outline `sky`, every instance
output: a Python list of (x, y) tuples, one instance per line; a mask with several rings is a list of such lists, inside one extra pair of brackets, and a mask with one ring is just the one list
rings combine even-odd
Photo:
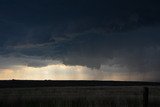
[(160, 81), (160, 26), (160, 9), (158, 1), (150, 0), (0, 0), (0, 80), (20, 79), (21, 80), (104, 80), (137, 81)]

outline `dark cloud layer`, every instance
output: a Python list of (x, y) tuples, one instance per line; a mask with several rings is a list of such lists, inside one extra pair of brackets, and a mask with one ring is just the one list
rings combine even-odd
[[(125, 66), (132, 72), (156, 72), (155, 75), (159, 74), (160, 69), (159, 65), (160, 61), (160, 17), (160, 10), (158, 2), (147, 0), (136, 0), (132, 1), (124, 0), (114, 0), (110, 1), (102, 0), (101, 1), (95, 0), (57, 0), (59, 1), (51, 0), (22, 0), (0, 0), (0, 54), (2, 57), (15, 56), (23, 57), (24, 56), (34, 57), (38, 57), (42, 59), (42, 60), (47, 59), (59, 60), (68, 65), (80, 65), (87, 66), (93, 68), (100, 68), (102, 64), (110, 65), (114, 65)], [(42, 63), (30, 63), (26, 65), (30, 66), (41, 66), (46, 64)]]

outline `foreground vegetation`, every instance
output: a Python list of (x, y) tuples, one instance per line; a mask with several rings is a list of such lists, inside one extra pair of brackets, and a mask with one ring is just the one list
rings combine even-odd
[[(0, 107), (18, 107), (16, 106), (25, 107), (143, 107), (143, 87), (141, 86), (102, 86), (104, 87), (98, 86), (89, 86), (73, 87), (69, 86), (67, 87), (39, 87), (33, 88), (35, 87), (29, 88), (1, 88), (0, 91)], [(160, 87), (156, 86), (151, 86), (153, 87), (149, 87), (150, 92), (149, 93), (149, 107), (160, 107)]]

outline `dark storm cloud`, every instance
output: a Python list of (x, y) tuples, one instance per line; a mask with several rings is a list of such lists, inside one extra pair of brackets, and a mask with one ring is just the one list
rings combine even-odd
[(15, 55), (11, 54), (13, 55), (2, 56), (1, 54), (0, 58), (1, 62), (0, 60), (0, 69), (5, 69), (14, 68), (15, 66), (15, 69), (17, 65), (18, 67), (22, 66), (35, 67), (37, 68), (40, 67), (44, 67), (48, 65), (61, 63), (59, 61), (55, 60), (54, 61), (46, 58), (47, 59), (43, 59), (39, 57), (31, 56), (33, 57), (29, 56), (30, 57), (26, 56), (18, 55), (17, 54)]
[[(134, 71), (139, 71), (143, 72), (143, 71), (139, 69), (144, 69), (144, 67), (155, 69), (159, 69), (159, 66), (152, 68), (153, 64), (155, 67), (157, 63), (158, 65), (159, 57), (159, 38), (160, 40), (159, 34), (160, 34), (159, 30), (160, 28), (143, 28), (145, 29), (140, 29), (136, 31), (125, 33), (114, 33), (106, 35), (87, 34), (84, 36), (81, 35), (72, 41), (72, 43), (69, 43), (70, 45), (67, 44), (66, 46), (69, 46), (68, 49), (69, 50), (68, 55), (69, 58), (64, 59), (64, 62), (69, 64), (84, 64), (95, 67), (100, 67), (101, 64), (108, 63), (107, 61), (111, 59), (117, 59), (113, 64), (119, 64), (123, 66), (127, 66), (126, 65)], [(152, 34), (153, 35), (155, 36), (153, 38)]]
[[(36, 56), (44, 58), (42, 59), (48, 58), (60, 60), (64, 63), (68, 65), (82, 65), (87, 66), (93, 68), (100, 68), (101, 64), (109, 64), (111, 65), (118, 64), (121, 66), (126, 66), (131, 69), (129, 70), (145, 72), (149, 70), (149, 69), (158, 71), (159, 68), (158, 63), (159, 65), (160, 43), (159, 44), (160, 36), (159, 38), (160, 31), (159, 33), (160, 29), (159, 27), (151, 27), (147, 28), (142, 28), (138, 30), (130, 32), (124, 33), (113, 33), (109, 34), (99, 33), (94, 33), (90, 32), (86, 33), (78, 34), (73, 38), (59, 43), (43, 44), (28, 45), (24, 45), (9, 47), (6, 49), (10, 50), (11, 54), (13, 53), (11, 52), (23, 54), (29, 56)], [(112, 58), (113, 59), (115, 60), (111, 62)]]
[[(160, 36), (160, 29), (159, 25), (160, 19), (160, 9), (158, 3), (153, 1), (145, 0), (136, 0), (132, 1), (124, 0), (115, 0), (109, 1), (103, 0), (99, 1), (93, 0), (78, 0), (76, 1), (72, 0), (68, 1), (64, 0), (31, 0), (33, 1), (27, 0), (0, 0), (0, 54), (4, 57), (20, 55), (22, 58), (23, 55), (33, 57), (39, 57), (43, 59), (48, 58), (55, 60), (61, 60), (64, 64), (71, 65), (80, 65), (87, 66), (93, 68), (100, 68), (102, 64), (111, 65), (117, 64), (120, 66), (126, 66), (130, 71), (143, 72), (153, 71), (158, 73), (160, 69), (158, 65), (160, 61), (160, 42), (159, 44)], [(39, 63), (31, 63), (27, 62), (29, 66), (43, 66), (49, 64)]]

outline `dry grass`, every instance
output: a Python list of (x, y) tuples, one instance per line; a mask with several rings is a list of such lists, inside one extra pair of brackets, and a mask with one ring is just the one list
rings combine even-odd
[[(25, 107), (142, 107), (143, 105), (143, 98), (142, 94), (143, 92), (143, 88), (141, 87), (117, 87), (119, 86), (114, 87), (108, 86), (110, 87), (50, 87), (30, 88), (6, 88), (0, 89), (0, 107), (18, 107), (16, 106)], [(148, 107), (160, 107), (160, 88), (158, 87), (149, 87), (150, 91), (149, 95), (150, 95), (149, 100), (150, 106)]]

